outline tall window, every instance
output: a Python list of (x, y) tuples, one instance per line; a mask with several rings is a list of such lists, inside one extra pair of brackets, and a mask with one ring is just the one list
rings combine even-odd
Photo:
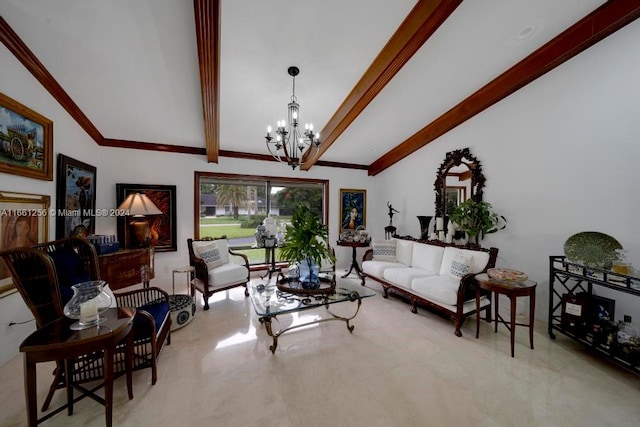
[[(247, 255), (251, 264), (263, 264), (269, 262), (267, 250), (255, 248), (255, 230), (269, 214), (274, 219), (282, 231), (290, 221), (295, 207), (301, 202), (307, 202), (326, 225), (328, 216), (328, 180), (290, 178), (195, 172), (196, 203), (195, 238), (226, 236), (232, 248)], [(280, 261), (278, 249), (275, 260)]]

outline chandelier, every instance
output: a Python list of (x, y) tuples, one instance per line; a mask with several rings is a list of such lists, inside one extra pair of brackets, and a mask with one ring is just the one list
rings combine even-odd
[(293, 77), (293, 93), (291, 97), (291, 101), (288, 105), (288, 122), (284, 120), (277, 121), (276, 135), (274, 138), (271, 134), (272, 130), (271, 126), (267, 126), (266, 143), (269, 151), (273, 158), (282, 163), (286, 163), (294, 169), (299, 166), (303, 166), (302, 157), (306, 149), (317, 150), (320, 144), (319, 133), (313, 133), (313, 124), (305, 124), (303, 133), (301, 134), (299, 128), (299, 105), (295, 93), (295, 78), (299, 73), (299, 68), (294, 66), (288, 67), (288, 74)]

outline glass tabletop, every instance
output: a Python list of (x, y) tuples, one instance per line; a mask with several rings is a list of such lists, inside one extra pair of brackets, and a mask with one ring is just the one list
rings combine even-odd
[(264, 283), (251, 283), (249, 287), (250, 298), (256, 312), (260, 317), (272, 316), (309, 309), (342, 302), (355, 301), (359, 299), (375, 296), (376, 292), (357, 283), (349, 281), (339, 281), (336, 285), (334, 293), (323, 295), (296, 295), (280, 291), (274, 282)]

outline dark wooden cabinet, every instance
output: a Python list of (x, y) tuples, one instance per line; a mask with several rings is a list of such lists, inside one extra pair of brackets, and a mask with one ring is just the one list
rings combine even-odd
[(100, 277), (107, 282), (113, 291), (137, 284), (142, 283), (145, 288), (149, 286), (149, 281), (154, 278), (154, 249), (151, 247), (148, 248), (134, 249), (124, 249), (111, 253), (103, 255), (99, 255)]

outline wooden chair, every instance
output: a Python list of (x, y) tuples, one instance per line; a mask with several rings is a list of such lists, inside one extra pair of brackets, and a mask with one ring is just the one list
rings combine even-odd
[[(37, 247), (23, 247), (1, 252), (0, 256), (4, 261), (12, 275), (14, 284), (34, 317), (37, 329), (63, 316), (63, 310), (64, 304), (54, 262), (41, 245)], [(102, 352), (83, 355), (70, 362), (71, 367), (70, 384), (84, 394), (92, 393), (103, 384), (89, 390), (85, 389), (82, 384), (103, 379), (102, 358)], [(46, 411), (56, 390), (67, 387), (64, 369), (64, 360), (58, 360), (54, 372), (54, 378), (43, 404), (42, 411)], [(120, 344), (115, 355), (114, 375), (118, 376), (125, 373), (125, 346)], [(85, 264), (87, 269), (80, 281), (99, 279), (97, 265), (89, 262)], [(80, 259), (88, 260), (91, 248), (80, 245), (77, 253)], [(133, 397), (131, 384), (127, 383), (129, 398)], [(65, 242), (62, 246), (69, 249), (73, 246), (73, 242)], [(47, 249), (51, 250), (56, 245), (52, 245)]]
[[(191, 295), (194, 296), (196, 289), (202, 293), (205, 311), (209, 309), (208, 299), (216, 292), (240, 286), (245, 286), (245, 296), (248, 296), (247, 284), (250, 279), (249, 261), (246, 255), (234, 252), (229, 248), (227, 239), (207, 240), (199, 240), (187, 239), (190, 263), (195, 268), (194, 277), (191, 283)], [(207, 263), (204, 259), (209, 259), (208, 254), (217, 250), (219, 259)]]
[(134, 344), (133, 370), (137, 370), (150, 367), (152, 371), (152, 385), (157, 383), (157, 359), (164, 344), (170, 345), (170, 332), (171, 322), (169, 296), (167, 292), (156, 287), (150, 287), (115, 294), (118, 306), (125, 307), (136, 307), (136, 315), (132, 331)]
[[(135, 307), (137, 311), (132, 331), (134, 340), (133, 357), (133, 371), (151, 367), (152, 373), (152, 386), (157, 382), (157, 358), (165, 342), (170, 345), (170, 328), (171, 324), (169, 294), (156, 286), (115, 294), (117, 305), (124, 307)], [(62, 271), (58, 267), (58, 278), (73, 283), (79, 281), (74, 279), (73, 275), (63, 271), (68, 270), (65, 260), (59, 261), (56, 256), (56, 252), (68, 250), (72, 250), (80, 255), (84, 271), (91, 274), (89, 280), (96, 280), (100, 279), (99, 263), (95, 249), (87, 240), (75, 238), (69, 238), (34, 246), (46, 252), (53, 257), (56, 265), (62, 265)], [(68, 300), (63, 294), (63, 304)], [(123, 365), (117, 369), (124, 369)]]
[[(68, 238), (32, 246), (9, 250), (0, 253), (12, 276), (17, 289), (34, 316), (38, 328), (64, 315), (63, 310), (64, 305), (72, 296), (71, 285), (84, 281), (100, 279), (99, 265), (95, 248), (87, 240), (76, 238)], [(133, 330), (134, 336), (134, 369), (152, 367), (152, 384), (157, 380), (155, 361), (165, 339), (169, 344), (170, 316), (168, 294), (159, 288), (147, 288), (126, 293), (141, 295), (135, 300), (154, 302), (161, 300), (166, 304), (166, 314), (160, 322), (148, 320), (150, 315), (144, 305), (122, 304), (133, 297), (115, 296), (116, 302), (122, 306), (137, 307)], [(79, 385), (103, 378), (102, 354), (92, 354), (74, 361), (72, 382), (76, 388), (87, 394), (87, 390)], [(43, 406), (43, 411), (47, 409), (55, 390), (66, 386), (62, 361), (59, 361), (54, 372), (55, 377)], [(119, 376), (126, 372), (125, 357), (126, 347), (123, 342), (118, 347), (115, 358), (114, 375)], [(131, 385), (128, 384), (129, 398), (133, 397)], [(101, 384), (89, 391), (94, 392)]]

